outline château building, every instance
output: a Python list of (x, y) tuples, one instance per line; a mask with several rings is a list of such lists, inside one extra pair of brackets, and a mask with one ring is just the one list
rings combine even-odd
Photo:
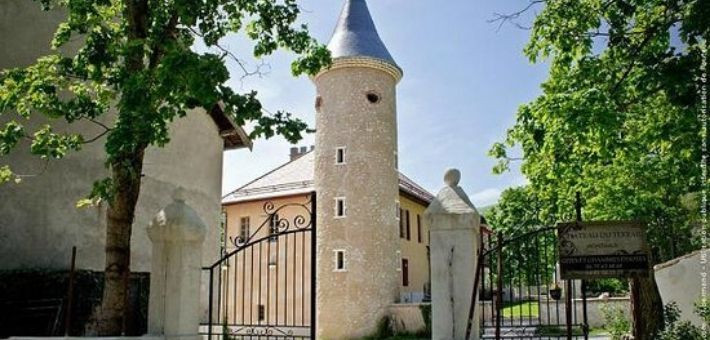
[[(227, 324), (290, 325), (307, 325), (314, 314), (317, 338), (332, 339), (354, 338), (371, 334), (387, 313), (388, 307), (397, 302), (419, 302), (429, 299), (429, 226), (424, 223), (423, 212), (434, 197), (398, 170), (396, 86), (404, 74), (381, 40), (364, 0), (346, 0), (329, 45), (334, 64), (312, 78), (317, 90), (315, 102), (316, 128), (316, 146), (309, 148), (292, 148), (289, 162), (229, 193), (222, 201), (225, 217), (224, 250), (227, 255), (248, 240), (265, 240), (222, 268), (223, 311), (221, 315)], [(292, 206), (308, 207), (310, 203), (314, 208), (316, 249), (312, 249), (310, 234), (282, 234), (281, 230), (298, 223), (298, 212), (285, 210), (279, 215), (270, 214), (274, 207)], [(313, 292), (302, 287), (311, 285), (310, 267), (302, 265), (303, 258), (313, 253), (315, 260), (315, 312), (311, 314), (308, 302)], [(236, 307), (228, 302), (238, 300)]]

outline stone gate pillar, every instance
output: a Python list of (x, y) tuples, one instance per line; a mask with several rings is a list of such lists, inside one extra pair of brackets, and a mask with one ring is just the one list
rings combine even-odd
[[(467, 325), (477, 262), (476, 254), (478, 250), (480, 239), (480, 215), (465, 193), (458, 185), (461, 173), (455, 169), (448, 169), (444, 177), (445, 185), (424, 213), (430, 227), (431, 251), (432, 327), (432, 339), (437, 340), (465, 339)], [(478, 322), (474, 322), (470, 339), (479, 339)], [(474, 320), (478, 320), (478, 311), (474, 315)]]
[(206, 227), (195, 210), (186, 204), (179, 188), (173, 198), (174, 200), (154, 217), (147, 230), (149, 237), (153, 244), (152, 253), (152, 266), (150, 284), (148, 331), (149, 335), (164, 335), (166, 339), (198, 339), (199, 318), (201, 313), (200, 303), (201, 265), (202, 244), (206, 233)]

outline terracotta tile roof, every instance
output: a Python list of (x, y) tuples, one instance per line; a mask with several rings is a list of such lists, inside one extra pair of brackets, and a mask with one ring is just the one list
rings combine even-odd
[[(227, 204), (255, 200), (287, 196), (308, 193), (314, 190), (314, 153), (311, 151), (294, 160), (284, 164), (231, 192), (223, 197), (222, 203)], [(425, 189), (403, 174), (399, 172), (399, 183), (400, 191), (427, 204), (433, 200), (434, 196)]]

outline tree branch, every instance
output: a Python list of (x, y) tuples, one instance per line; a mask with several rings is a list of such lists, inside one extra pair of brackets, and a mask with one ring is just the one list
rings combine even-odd
[(37, 173), (31, 174), (12, 174), (16, 177), (14, 178), (20, 179), (20, 180), (24, 178), (35, 177), (39, 176), (43, 174), (47, 171), (50, 159), (45, 157), (44, 162), (42, 169)]
[(92, 118), (84, 117), (83, 119), (88, 121), (104, 129), (102, 132), (95, 136), (89, 139), (82, 141), (82, 144), (88, 144), (94, 142), (113, 130), (113, 129), (102, 123)]
[(530, 27), (524, 26), (516, 22), (515, 20), (532, 8), (537, 5), (546, 2), (546, 0), (531, 0), (527, 6), (515, 12), (508, 14), (494, 13), (493, 18), (488, 20), (487, 23), (492, 23), (499, 22), (497, 30), (500, 30), (505, 23), (509, 22), (513, 24), (518, 28), (528, 30), (532, 28)]
[(104, 124), (92, 118), (84, 118), (87, 120), (103, 128), (108, 131), (112, 130), (113, 129)]
[[(222, 52), (222, 58), (228, 57), (232, 60), (237, 63), (241, 70), (242, 70), (243, 74), (240, 78), (241, 81), (247, 77), (256, 75), (261, 78), (263, 75), (267, 74), (270, 70), (270, 65), (262, 60), (256, 67), (252, 72), (247, 67), (246, 62), (237, 57), (234, 53), (230, 51), (226, 48), (218, 44), (211, 46)], [(200, 38), (204, 38), (204, 36), (193, 28), (189, 27), (188, 29), (194, 34)], [(261, 68), (266, 68), (268, 69), (265, 73)]]
[(88, 144), (94, 142), (102, 137), (107, 134), (111, 130), (106, 130), (102, 132), (94, 137), (87, 140), (82, 141), (82, 144)]

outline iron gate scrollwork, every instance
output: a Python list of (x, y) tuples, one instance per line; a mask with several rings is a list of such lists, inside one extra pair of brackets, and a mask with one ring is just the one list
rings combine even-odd
[[(473, 294), (479, 298), (472, 301), (470, 316), (472, 322), (479, 322), (481, 335), (481, 339), (567, 339), (569, 331), (572, 339), (587, 339), (588, 329), (586, 322), (586, 299), (580, 281), (564, 282), (559, 278), (557, 265), (559, 257), (557, 250), (557, 227), (546, 227), (506, 238), (501, 233), (482, 232)], [(476, 304), (480, 313), (477, 320), (473, 319)], [(566, 313), (569, 308), (571, 322), (568, 323)], [(466, 335), (471, 333), (471, 322)]]
[(226, 339), (278, 338), (297, 339), (315, 338), (315, 235), (316, 225), (315, 216), (316, 197), (313, 192), (306, 203), (287, 203), (277, 206), (271, 201), (265, 203), (262, 208), (265, 219), (256, 230), (245, 235), (229, 237), (229, 246), (221, 258), (209, 267), (202, 268), (209, 277), (207, 322), (200, 331), (211, 340), (213, 335)]

